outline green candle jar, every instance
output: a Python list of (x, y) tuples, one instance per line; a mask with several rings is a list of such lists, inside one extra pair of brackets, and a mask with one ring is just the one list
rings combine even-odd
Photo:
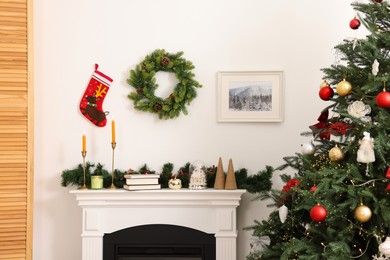
[(99, 189), (103, 189), (103, 176), (101, 175), (97, 175), (95, 176), (91, 176), (91, 189), (97, 190)]

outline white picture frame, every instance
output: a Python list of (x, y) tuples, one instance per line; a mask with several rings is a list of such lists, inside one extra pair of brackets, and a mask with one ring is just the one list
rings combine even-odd
[(218, 99), (217, 103), (218, 108), (217, 117), (217, 122), (282, 122), (284, 113), (284, 92), (283, 71), (222, 71), (217, 73), (218, 93), (217, 95)]

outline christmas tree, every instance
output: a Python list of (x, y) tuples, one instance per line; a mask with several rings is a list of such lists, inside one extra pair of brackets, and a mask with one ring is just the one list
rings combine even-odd
[[(312, 140), (302, 146), (301, 152), (284, 158), (285, 164), (275, 169), (281, 172), (281, 178), (286, 183), (283, 189), (260, 193), (257, 199), (270, 200), (275, 209), (266, 220), (256, 222), (246, 229), (251, 231), (255, 242), (248, 259), (390, 259), (390, 91), (390, 11), (388, 2), (379, 0), (352, 2), (352, 7), (356, 12), (356, 17), (348, 22), (352, 30), (359, 30), (362, 24), (369, 32), (361, 39), (345, 39), (334, 48), (339, 60), (329, 67), (321, 70), (324, 74), (323, 81), (320, 85), (319, 97), (327, 102), (327, 107), (318, 113), (320, 117), (302, 134)], [(282, 172), (288, 168), (289, 174)]]

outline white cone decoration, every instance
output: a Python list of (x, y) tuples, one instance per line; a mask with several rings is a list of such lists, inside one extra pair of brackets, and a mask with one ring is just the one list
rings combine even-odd
[(385, 241), (379, 245), (379, 250), (383, 256), (390, 257), (390, 237), (386, 237)]
[(378, 73), (379, 71), (379, 61), (378, 63), (377, 59), (375, 59), (372, 65), (372, 73), (375, 77)]
[(282, 205), (279, 209), (279, 217), (281, 222), (284, 223), (286, 221), (288, 213), (288, 208), (284, 205)]

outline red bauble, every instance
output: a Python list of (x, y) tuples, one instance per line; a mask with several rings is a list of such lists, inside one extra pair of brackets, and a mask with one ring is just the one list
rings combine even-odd
[(311, 192), (315, 192), (313, 191), (317, 190), (317, 186), (315, 185), (311, 187), (310, 190)]
[(384, 108), (390, 108), (390, 92), (384, 91), (383, 91), (377, 95), (376, 98), (376, 102), (379, 107)]
[(390, 167), (388, 167), (386, 174), (386, 178), (389, 179), (390, 179)]
[(327, 211), (324, 207), (320, 205), (315, 205), (310, 211), (310, 215), (313, 221), (317, 222), (321, 222), (325, 220), (327, 216)]
[(350, 24), (350, 28), (354, 30), (358, 29), (360, 26), (360, 21), (356, 18), (355, 18), (351, 20), (349, 26)]
[(379, 3), (383, 2), (381, 1), (383, 0), (374, 0), (374, 2)]
[(333, 96), (334, 94), (334, 90), (329, 86), (325, 86), (321, 88), (319, 92), (319, 95), (321, 99), (326, 101), (330, 100)]

